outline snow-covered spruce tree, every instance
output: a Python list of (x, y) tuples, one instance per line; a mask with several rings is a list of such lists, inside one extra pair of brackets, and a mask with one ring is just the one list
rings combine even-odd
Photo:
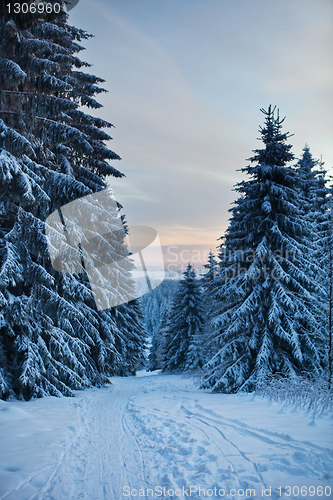
[(318, 323), (317, 334), (319, 352), (322, 358), (324, 366), (327, 368), (328, 364), (328, 347), (329, 343), (328, 339), (329, 319), (330, 285), (331, 280), (330, 265), (330, 255), (332, 244), (331, 222), (329, 189), (327, 186), (326, 172), (323, 168), (323, 163), (313, 158), (309, 147), (305, 145), (301, 157), (296, 164), (296, 169), (298, 186), (302, 197), (302, 209), (304, 216), (312, 230), (312, 238), (315, 250), (313, 257), (321, 271), (316, 273), (314, 277), (325, 288), (325, 300), (323, 304), (323, 308), (319, 310), (320, 314), (317, 319)]
[[(101, 129), (112, 125), (78, 110), (80, 104), (95, 108), (101, 107), (94, 99), (95, 94), (103, 91), (97, 84), (103, 80), (77, 70), (87, 65), (75, 55), (83, 48), (77, 43), (89, 36), (83, 31), (68, 25), (65, 12), (46, 14), (10, 14), (2, 9), (0, 24), (0, 216), (0, 397), (5, 398), (12, 392), (27, 399), (33, 396), (71, 394), (70, 390), (101, 383), (114, 373), (133, 373), (143, 348), (143, 340), (137, 303), (101, 312), (97, 312), (86, 274), (58, 273), (51, 267), (44, 230), (44, 221), (51, 212), (76, 199), (106, 189), (106, 175), (121, 176), (120, 172), (108, 164), (108, 160), (120, 158), (107, 148), (104, 141), (111, 138)], [(124, 282), (130, 285), (129, 266), (119, 264), (117, 271), (123, 276)], [(110, 253), (117, 251), (126, 256), (126, 248), (113, 248), (110, 243)]]
[(220, 272), (224, 279), (222, 285), (215, 290), (215, 299), (220, 305), (213, 320), (219, 350), (205, 366), (207, 372), (201, 385), (216, 392), (235, 392), (241, 390), (251, 390), (269, 375), (278, 372), (287, 375), (300, 374), (304, 371), (318, 375), (322, 369), (316, 345), (317, 318), (320, 314), (323, 291), (313, 278), (319, 270), (313, 258), (312, 228), (303, 214), (301, 207), (303, 202), (297, 189), (297, 173), (287, 164), (294, 159), (287, 142), (288, 134), (281, 131), (283, 120), (275, 116), (275, 109), (269, 107), (268, 111), (262, 110), (265, 116), (265, 126), (259, 130), (265, 148), (255, 150), (249, 166), (243, 169), (251, 178), (239, 183), (235, 189), (241, 194), (233, 209), (229, 226), (220, 249)]
[(327, 370), (328, 388), (331, 389), (333, 384), (332, 365), (332, 348), (333, 320), (333, 191), (331, 187), (329, 194), (327, 206), (328, 205), (326, 227), (326, 257), (325, 268), (328, 272), (327, 282), (328, 310), (328, 329), (327, 362)]
[(304, 199), (303, 208), (304, 214), (315, 223), (319, 225), (322, 219), (322, 215), (325, 214), (327, 207), (327, 201), (328, 189), (326, 185), (328, 180), (325, 178), (326, 172), (323, 168), (323, 164), (319, 160), (315, 160), (311, 154), (309, 146), (305, 145), (301, 157), (296, 164), (297, 181), (301, 194)]
[(219, 271), (220, 271), (217, 261), (211, 249), (210, 250), (207, 263), (203, 267), (208, 271), (202, 275), (201, 281), (203, 293), (203, 297), (205, 321), (205, 330), (202, 348), (203, 358), (207, 361), (211, 359), (215, 353), (216, 348), (215, 346), (214, 329), (211, 324), (211, 319), (216, 311), (215, 296), (215, 290), (220, 277)]
[(201, 353), (203, 337), (204, 323), (204, 316), (202, 300), (202, 290), (200, 282), (196, 277), (194, 269), (193, 269), (190, 263), (183, 275), (183, 277), (179, 284), (169, 315), (169, 321), (164, 336), (164, 343), (163, 347), (164, 353), (163, 371), (175, 371), (196, 370), (201, 368), (203, 364), (202, 353)]
[(211, 249), (208, 258), (208, 262), (203, 267), (208, 271), (202, 275), (201, 282), (204, 289), (209, 294), (212, 288), (215, 281), (218, 270), (217, 262), (213, 253)]
[(148, 371), (152, 371), (163, 368), (165, 361), (165, 349), (164, 342), (171, 318), (170, 317), (170, 304), (166, 303), (160, 319), (159, 326), (154, 332), (152, 338), (152, 343), (151, 343), (148, 361)]

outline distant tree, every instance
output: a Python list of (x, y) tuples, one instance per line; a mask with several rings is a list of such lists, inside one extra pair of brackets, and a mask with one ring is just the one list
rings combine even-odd
[(203, 298), (205, 321), (205, 327), (204, 338), (202, 348), (203, 357), (207, 362), (215, 354), (214, 333), (211, 323), (211, 319), (216, 312), (215, 291), (221, 278), (219, 266), (217, 261), (211, 249), (210, 251), (207, 264), (204, 264), (204, 268), (208, 271), (202, 275), (201, 280), (203, 294)]
[(177, 280), (165, 279), (161, 284), (150, 292), (140, 297), (140, 301), (143, 312), (145, 329), (151, 337), (154, 337), (155, 333), (159, 330), (166, 307), (172, 302), (177, 286)]
[(148, 361), (148, 371), (152, 371), (163, 368), (165, 361), (165, 337), (171, 320), (170, 315), (170, 311), (171, 303), (164, 303), (164, 309), (161, 316), (158, 329), (154, 331), (152, 338), (152, 343), (150, 349)]
[(208, 258), (208, 262), (203, 267), (208, 271), (202, 275), (201, 281), (202, 285), (205, 289), (205, 290), (209, 291), (214, 284), (218, 270), (218, 265), (212, 250), (210, 250)]
[(142, 305), (144, 317), (144, 322), (147, 331), (150, 336), (151, 344), (149, 349), (148, 364), (148, 370), (151, 371), (162, 368), (163, 362), (163, 346), (165, 329), (168, 322), (169, 311), (177, 288), (177, 280), (165, 279), (159, 286), (149, 293), (140, 298)]
[(183, 278), (179, 283), (177, 291), (169, 313), (167, 325), (164, 334), (164, 358), (163, 371), (174, 371), (195, 370), (201, 368), (203, 364), (202, 352), (202, 348), (204, 324), (204, 314), (202, 300), (202, 290), (200, 282), (196, 277), (194, 269), (189, 263), (187, 269), (183, 274)]
[(268, 111), (262, 110), (265, 116), (265, 125), (260, 131), (263, 149), (256, 149), (248, 167), (241, 170), (251, 178), (235, 186), (240, 196), (231, 211), (232, 215), (219, 255), (221, 274), (224, 278), (222, 285), (215, 290), (215, 301), (221, 305), (212, 321), (215, 331), (215, 339), (219, 349), (205, 367), (207, 371), (202, 386), (217, 392), (235, 392), (241, 390), (251, 390), (268, 376), (277, 372), (287, 375), (300, 374), (304, 371), (317, 375), (322, 373), (321, 361), (316, 345), (317, 318), (321, 311), (324, 290), (313, 278), (314, 273), (321, 271), (313, 258), (312, 226), (303, 214), (301, 196), (297, 188), (297, 174), (288, 164), (294, 158), (287, 140), (289, 136), (281, 131), (283, 120), (275, 116), (275, 109), (269, 107)]

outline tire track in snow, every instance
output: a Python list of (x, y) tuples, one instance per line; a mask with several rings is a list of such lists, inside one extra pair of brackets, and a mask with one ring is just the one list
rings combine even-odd
[(229, 443), (233, 448), (235, 448), (239, 455), (253, 467), (255, 474), (257, 474), (261, 481), (263, 486), (267, 489), (267, 486), (260, 472), (259, 472), (257, 464), (251, 461), (246, 455), (232, 440), (228, 439), (221, 429), (214, 425), (206, 421), (201, 417), (191, 412), (182, 406), (182, 410), (187, 414), (189, 418), (194, 418), (206, 426), (210, 429), (216, 429), (217, 433), (221, 435), (223, 439)]
[[(29, 496), (29, 500), (119, 500), (122, 496), (123, 485), (137, 486), (138, 482), (144, 482), (144, 472), (142, 452), (135, 437), (126, 420), (127, 405), (134, 393), (130, 390), (128, 396), (120, 389), (113, 387), (90, 391), (91, 398), (87, 398), (85, 393), (78, 393), (74, 405), (77, 410), (79, 423), (78, 432), (67, 441), (66, 445), (59, 453), (56, 464), (51, 468), (51, 473), (44, 485), (37, 494)], [(30, 481), (30, 476), (19, 487)], [(6, 496), (12, 495), (13, 491)]]
[[(0, 500), (5, 500), (10, 496), (11, 496), (13, 492), (18, 492), (19, 494), (21, 489), (22, 490), (26, 485), (32, 481), (41, 474), (42, 474), (49, 471), (55, 471), (54, 470), (54, 466), (53, 466), (42, 469), (41, 469), (36, 472), (32, 475), (30, 475), (22, 481), (19, 484), (16, 488), (7, 493), (3, 496), (0, 497)], [(30, 499), (32, 500), (37, 497), (35, 495)], [(51, 478), (54, 474), (51, 472)]]
[[(209, 435), (203, 428), (196, 425), (180, 412), (176, 416), (165, 410), (155, 408), (149, 412), (149, 417), (140, 414), (140, 409), (131, 408), (132, 416), (136, 421), (138, 433), (145, 436), (145, 441), (150, 440), (150, 447), (155, 449), (154, 461), (159, 463), (159, 471), (173, 469), (170, 481), (172, 487), (176, 488), (180, 486), (187, 488), (192, 484), (199, 481), (207, 483), (211, 486), (213, 482), (218, 488), (222, 487), (221, 475), (228, 483), (230, 488), (241, 486), (238, 474), (237, 468), (227, 454), (223, 452), (221, 444), (221, 436), (212, 436), (211, 427)], [(174, 446), (175, 439), (188, 441), (191, 445), (191, 449), (183, 449), (179, 442)], [(215, 453), (208, 452), (209, 447), (217, 450), (218, 457)], [(203, 443), (202, 439), (206, 440), (205, 447), (197, 445)], [(223, 464), (227, 462), (227, 470)], [(203, 435), (200, 442), (199, 434)], [(157, 477), (156, 484), (160, 484)], [(191, 468), (188, 474), (187, 468)], [(196, 438), (190, 437), (195, 434)], [(218, 455), (222, 460), (221, 464)]]
[[(138, 477), (143, 481), (142, 453), (138, 445), (125, 421), (124, 413), (130, 397), (126, 397), (121, 390), (112, 387), (107, 392), (104, 398), (99, 403), (96, 411), (86, 410), (86, 435), (93, 426), (95, 429), (91, 441), (81, 447), (80, 456), (87, 456), (85, 477), (94, 469), (99, 476), (99, 483), (103, 489), (96, 495), (96, 483), (87, 477), (84, 488), (84, 499), (89, 500), (94, 497), (117, 500), (122, 497), (122, 491), (123, 485), (129, 485), (137, 488)], [(99, 458), (98, 466), (94, 461), (97, 454)], [(133, 486), (133, 477), (134, 475), (136, 484)], [(77, 500), (74, 495), (72, 500)]]
[[(128, 431), (133, 438), (134, 441), (139, 452), (140, 458), (141, 474), (140, 474), (142, 482), (146, 480), (145, 468), (142, 450), (136, 437), (132, 430), (130, 428), (124, 415), (123, 414), (122, 420), (123, 418), (123, 422), (128, 430)], [(128, 409), (128, 403), (126, 406), (126, 409)]]
[[(270, 431), (266, 429), (252, 427), (243, 422), (223, 416), (219, 415), (212, 410), (208, 410), (199, 404), (195, 404), (196, 408), (207, 413), (210, 417), (199, 415), (217, 423), (222, 422), (226, 425), (232, 426), (239, 431), (243, 432), (252, 437), (263, 440), (265, 442), (271, 444), (278, 444), (279, 442), (273, 439), (279, 438), (282, 444), (288, 443), (297, 445), (308, 446), (321, 452), (327, 452), (333, 457), (333, 451), (327, 448), (324, 448), (312, 443), (305, 441), (298, 441), (294, 440), (288, 435)], [(264, 433), (264, 436), (260, 435)]]
[[(311, 456), (310, 465), (316, 465), (315, 474), (316, 470), (321, 471), (319, 465), (323, 463), (323, 458), (325, 458), (325, 464), (323, 474), (317, 471), (316, 478), (325, 480), (333, 478), (333, 474), (329, 474), (333, 469), (333, 451), (327, 448), (321, 447), (316, 444), (305, 441), (294, 440), (288, 435), (252, 427), (236, 420), (225, 417), (222, 417), (211, 410), (206, 410), (200, 405), (194, 405), (201, 410), (209, 414), (210, 416), (199, 414), (194, 414), (198, 417), (204, 418), (211, 422), (234, 430), (241, 435), (272, 445), (280, 450), (285, 457), (287, 451), (293, 454), (299, 463), (303, 457), (307, 463)], [(214, 418), (210, 415), (214, 414)]]
[[(290, 436), (252, 427), (235, 420), (217, 414), (211, 410), (206, 410), (200, 405), (195, 404), (194, 406), (200, 409), (202, 413), (190, 412), (192, 416), (217, 428), (223, 429), (224, 434), (231, 432), (234, 437), (242, 446), (245, 442), (249, 450), (249, 444), (252, 443), (251, 448), (255, 450), (261, 447), (259, 443), (264, 444), (266, 449), (265, 454), (261, 453), (258, 459), (254, 464), (258, 472), (258, 476), (264, 479), (263, 474), (271, 478), (273, 472), (276, 477), (278, 474), (286, 481), (285, 476), (290, 478), (286, 480), (297, 481), (297, 484), (301, 484), (301, 478), (306, 481), (313, 479), (319, 487), (321, 484), (332, 485), (333, 473), (333, 451), (327, 448), (321, 447), (314, 443), (292, 439)], [(207, 415), (202, 415), (203, 410)], [(243, 435), (246, 439), (240, 439)], [(233, 443), (237, 446), (234, 438)], [(268, 485), (272, 482), (270, 478)]]
[[(232, 462), (235, 471), (240, 470), (234, 484), (246, 487), (263, 486), (266, 490), (274, 481), (276, 476), (286, 481), (286, 474), (292, 480), (312, 479), (326, 482), (332, 478), (333, 462), (333, 451), (311, 443), (292, 439), (287, 435), (248, 426), (234, 419), (229, 419), (216, 414), (212, 417), (213, 411), (204, 409), (201, 405), (196, 405), (200, 412), (188, 410), (198, 402), (193, 398), (184, 397), (185, 390), (174, 394), (170, 389), (163, 397), (168, 402), (162, 406), (156, 402), (159, 407), (150, 411), (148, 417), (145, 405), (140, 404), (141, 398), (136, 399), (136, 406), (132, 408), (132, 416), (136, 413), (135, 419), (141, 424), (139, 431), (146, 434), (146, 439), (151, 438), (164, 446), (156, 451), (163, 455), (170, 454), (169, 461), (178, 464), (182, 462), (181, 452), (172, 449), (173, 435), (182, 421), (181, 412), (189, 425), (196, 428), (198, 436), (205, 428), (207, 442), (203, 444), (201, 455), (207, 456), (209, 452), (206, 444), (212, 444), (219, 448), (225, 458)], [(202, 463), (195, 453), (195, 445), (192, 445), (193, 451), (186, 457), (188, 461), (199, 474)], [(231, 453), (227, 454), (223, 445), (224, 440), (233, 448), (240, 459), (235, 461)], [(173, 409), (171, 414), (164, 407), (173, 406), (177, 400), (183, 408)], [(173, 479), (177, 481), (182, 474), (173, 474)], [(271, 494), (273, 499), (278, 496), (276, 491)], [(172, 429), (172, 433), (167, 432), (168, 427)], [(212, 474), (205, 474), (207, 478)], [(198, 423), (196, 427), (194, 420)]]
[[(240, 487), (239, 478), (238, 479), (238, 474), (234, 465), (227, 455), (224, 454), (221, 447), (215, 442), (217, 441), (213, 441), (213, 445), (215, 446), (222, 457), (229, 463), (230, 467), (232, 473), (235, 477), (236, 488)], [(189, 422), (189, 426), (190, 425), (200, 432), (202, 432), (207, 440), (208, 440), (208, 443), (211, 439), (211, 435), (210, 437), (201, 427), (196, 426), (191, 422)]]

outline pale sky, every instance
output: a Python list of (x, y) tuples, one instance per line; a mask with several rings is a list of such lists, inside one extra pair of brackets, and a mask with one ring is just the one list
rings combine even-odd
[(286, 116), (284, 130), (294, 134), (290, 141), (297, 158), (307, 142), (315, 158), (323, 158), (327, 169), (333, 170), (332, 138), (333, 134), (333, 2), (329, 0), (82, 0), (70, 11), (69, 22), (95, 35), (93, 39), (84, 42), (86, 49), (80, 57), (93, 64), (90, 72), (105, 79), (108, 94), (97, 96), (104, 107), (96, 113), (116, 125), (111, 133), (113, 140), (108, 146), (123, 158), (112, 164), (127, 175), (125, 179), (111, 179), (110, 183), (117, 198), (123, 206), (129, 225), (147, 225), (158, 230), (162, 244), (216, 246), (228, 223), (228, 210), (238, 195), (231, 188), (244, 177), (236, 170), (246, 166), (253, 149), (260, 147), (258, 128), (265, 119), (259, 109), (270, 104), (278, 106), (281, 116)]

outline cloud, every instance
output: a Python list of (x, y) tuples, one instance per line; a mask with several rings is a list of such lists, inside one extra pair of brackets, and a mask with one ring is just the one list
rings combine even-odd
[[(206, 106), (202, 99), (194, 94), (171, 55), (161, 46), (131, 23), (108, 9), (102, 16), (108, 27), (108, 33), (112, 33), (112, 44), (103, 30), (103, 37), (110, 42), (107, 51), (102, 54), (105, 67), (104, 76), (108, 82), (109, 94), (101, 98), (105, 110), (97, 113), (110, 120), (110, 111), (117, 127), (113, 134), (116, 139), (112, 146), (122, 157), (121, 171), (125, 171), (127, 178), (119, 180), (109, 179), (117, 197), (123, 205), (130, 224), (146, 224), (161, 228), (162, 234), (172, 236), (171, 226), (179, 238), (185, 238), (185, 232), (176, 228), (184, 226), (192, 227), (192, 239), (205, 239), (209, 233), (211, 241), (217, 239), (207, 227), (215, 217), (215, 227), (221, 218), (221, 212), (226, 214), (233, 197), (231, 187), (241, 177), (234, 172), (238, 164), (235, 160), (236, 138), (240, 131), (230, 118), (225, 120)], [(215, 205), (208, 208), (211, 220), (207, 220), (207, 205), (215, 199)], [(240, 158), (243, 165), (244, 155)]]

